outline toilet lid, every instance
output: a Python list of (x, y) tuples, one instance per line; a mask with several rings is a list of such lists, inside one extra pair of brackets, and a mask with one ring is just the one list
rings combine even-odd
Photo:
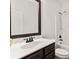
[(65, 50), (60, 48), (57, 48), (55, 52), (58, 54), (63, 55), (68, 55), (68, 51)]

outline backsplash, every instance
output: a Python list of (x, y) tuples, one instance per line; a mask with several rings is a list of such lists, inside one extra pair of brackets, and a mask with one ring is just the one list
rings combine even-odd
[[(24, 37), (22, 38), (11, 39), (12, 43), (12, 44), (21, 43), (25, 41), (24, 39), (29, 37)], [(42, 37), (41, 35), (40, 35), (36, 36), (31, 36), (36, 38), (33, 39), (43, 38)]]

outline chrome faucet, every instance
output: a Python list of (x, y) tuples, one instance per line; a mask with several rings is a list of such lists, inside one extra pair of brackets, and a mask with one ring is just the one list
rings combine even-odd
[(33, 37), (29, 37), (29, 42), (32, 42), (33, 41)]
[(30, 36), (29, 38), (23, 39), (27, 41), (25, 42), (28, 43), (34, 41), (33, 38), (35, 37)]

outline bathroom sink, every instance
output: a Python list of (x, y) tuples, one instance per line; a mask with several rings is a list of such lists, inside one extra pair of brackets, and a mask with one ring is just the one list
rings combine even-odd
[(32, 41), (34, 42), (30, 42), (23, 45), (22, 46), (21, 48), (26, 49), (31, 49), (29, 48), (33, 49), (32, 48), (37, 46), (41, 43), (43, 42), (40, 41)]

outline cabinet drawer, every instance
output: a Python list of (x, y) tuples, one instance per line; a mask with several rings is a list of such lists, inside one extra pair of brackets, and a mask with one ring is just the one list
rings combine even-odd
[(45, 59), (55, 59), (55, 52), (51, 52), (50, 54), (45, 57)]
[(21, 58), (22, 59), (43, 59), (43, 50), (41, 50), (27, 57)]
[(46, 47), (45, 48), (45, 55), (49, 54), (52, 50), (53, 52), (55, 48), (55, 43), (54, 43)]

